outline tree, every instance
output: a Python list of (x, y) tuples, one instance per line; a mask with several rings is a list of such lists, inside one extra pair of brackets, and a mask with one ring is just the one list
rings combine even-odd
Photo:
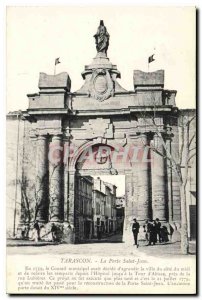
[[(196, 154), (196, 147), (192, 144), (194, 144), (196, 134), (194, 130), (193, 134), (190, 129), (193, 121), (197, 118), (195, 114), (189, 118), (183, 110), (174, 112), (174, 114), (169, 116), (170, 119), (175, 119), (179, 129), (180, 147), (178, 155), (174, 157), (167, 145), (163, 136), (168, 133), (168, 129), (167, 127), (162, 128), (162, 124), (158, 124), (157, 122), (159, 115), (157, 112), (157, 108), (154, 100), (153, 102), (152, 111), (150, 116), (151, 124), (155, 133), (159, 138), (165, 152), (163, 153), (159, 151), (157, 146), (153, 144), (150, 148), (153, 151), (157, 153), (170, 161), (170, 168), (173, 169), (178, 179), (180, 189), (181, 207), (181, 250), (182, 254), (188, 254), (189, 250), (188, 235), (186, 200), (186, 188), (188, 179), (188, 175), (190, 163)], [(146, 114), (142, 112), (141, 116), (144, 120), (146, 126), (148, 122), (148, 118), (146, 118)], [(172, 133), (169, 133), (172, 137)]]
[(42, 203), (39, 195), (44, 181), (47, 181), (47, 178), (48, 174), (46, 174), (41, 178), (37, 178), (37, 180), (39, 184), (37, 185), (33, 182), (31, 182), (25, 175), (23, 171), (21, 183), (21, 220), (27, 225), (26, 238), (27, 236), (28, 238), (31, 225), (31, 223), (35, 222), (37, 218), (38, 214), (39, 211), (42, 206)]
[[(22, 174), (22, 179), (20, 183), (21, 185), (21, 218), (23, 221), (27, 226), (26, 236), (28, 238), (31, 225), (31, 223), (35, 222), (37, 219), (39, 211), (42, 208), (43, 204), (40, 194), (41, 190), (42, 192), (43, 185), (48, 183), (48, 179), (50, 182), (52, 178), (54, 173), (57, 166), (53, 166), (52, 171), (49, 178), (49, 172), (48, 172), (41, 177), (37, 176), (36, 181), (37, 182), (31, 182), (31, 180), (27, 178), (24, 172)], [(56, 192), (53, 188), (49, 192), (49, 202), (53, 202), (57, 199), (55, 199)], [(54, 211), (50, 206), (49, 209), (49, 216), (50, 220), (54, 215)]]

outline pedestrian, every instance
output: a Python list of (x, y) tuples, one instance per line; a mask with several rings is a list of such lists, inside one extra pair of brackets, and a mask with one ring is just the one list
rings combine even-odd
[(170, 235), (170, 240), (172, 243), (172, 236), (174, 232), (175, 229), (173, 228), (174, 226), (170, 224), (169, 223)]
[(137, 218), (132, 219), (134, 220), (134, 222), (132, 226), (132, 230), (134, 238), (134, 245), (136, 245), (137, 249), (139, 245), (138, 244), (138, 235), (140, 226), (136, 219)]
[(52, 240), (53, 242), (57, 241), (57, 227), (53, 222), (51, 228)]
[(102, 233), (102, 229), (100, 225), (97, 225), (97, 236), (98, 240), (101, 240)]
[(40, 228), (38, 222), (38, 220), (36, 220), (33, 227), (34, 229), (34, 238), (35, 242), (38, 242), (40, 239)]
[(21, 235), (22, 239), (25, 239), (26, 235), (26, 226), (24, 225), (22, 225), (21, 230)]
[(164, 242), (168, 242), (169, 240), (168, 236), (169, 234), (168, 230), (166, 226), (163, 226), (161, 229), (161, 234), (163, 243)]
[(150, 238), (150, 230), (151, 222), (148, 220), (146, 220), (145, 223), (145, 225), (143, 226), (145, 234), (145, 238), (148, 243), (149, 246)]
[(156, 218), (156, 227), (157, 235), (159, 243), (163, 242), (162, 241), (161, 232), (161, 221), (160, 223), (159, 218)]
[(153, 242), (153, 245), (155, 245), (157, 241), (157, 232), (156, 223), (154, 219), (152, 223), (150, 226), (150, 239), (149, 244), (150, 246)]

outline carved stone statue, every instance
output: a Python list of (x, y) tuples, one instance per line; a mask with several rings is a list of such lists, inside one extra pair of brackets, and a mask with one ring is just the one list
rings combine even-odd
[(105, 53), (107, 56), (107, 52), (109, 44), (109, 38), (110, 36), (108, 32), (107, 31), (106, 26), (105, 28), (104, 23), (102, 19), (101, 21), (96, 34), (94, 35), (96, 43), (96, 48), (98, 53)]

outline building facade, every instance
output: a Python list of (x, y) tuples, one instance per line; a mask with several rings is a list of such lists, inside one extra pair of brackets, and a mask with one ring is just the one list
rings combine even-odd
[(105, 211), (106, 223), (105, 227), (106, 233), (110, 233), (115, 232), (117, 227), (116, 220), (116, 186), (113, 185), (105, 182), (106, 190), (106, 209)]
[(103, 181), (102, 181), (99, 177), (94, 179), (93, 199), (94, 209), (94, 236), (97, 237), (98, 237), (99, 230), (102, 234), (104, 234), (106, 233), (106, 187)]
[[(88, 207), (89, 200), (88, 191), (84, 196), (79, 187), (81, 177), (125, 174), (125, 220), (124, 231), (130, 230), (131, 222), (134, 215), (141, 224), (147, 219), (159, 218), (162, 223), (181, 223), (181, 204), (179, 180), (169, 158), (165, 153), (165, 146), (174, 160), (179, 162), (179, 128), (178, 124), (179, 112), (175, 101), (176, 91), (164, 89), (164, 70), (159, 70), (155, 72), (143, 72), (139, 70), (133, 70), (133, 89), (129, 91), (123, 88), (118, 81), (121, 76), (116, 65), (112, 64), (107, 56), (108, 42), (109, 37), (105, 26), (101, 23), (95, 36), (97, 53), (91, 64), (87, 65), (82, 73), (84, 84), (78, 91), (72, 92), (70, 76), (65, 72), (55, 75), (39, 74), (39, 92), (27, 95), (29, 100), (28, 109), (20, 114), (18, 119), (21, 138), (17, 136), (13, 145), (8, 141), (9, 148), (18, 145), (15, 167), (9, 166), (7, 183), (13, 188), (12, 193), (8, 190), (8, 203), (12, 203), (12, 208), (20, 210), (18, 221), (14, 213), (13, 232), (20, 231), (21, 224), (28, 224), (31, 220), (36, 219), (45, 227), (53, 223), (61, 224), (65, 235), (68, 227), (71, 231), (71, 243), (78, 242), (80, 238), (80, 233), (83, 229), (86, 235), (92, 235), (92, 215)], [(115, 206), (110, 210), (107, 201), (114, 202), (109, 185), (106, 189), (106, 213), (109, 221), (104, 225), (108, 230), (115, 227)], [(11, 113), (8, 117), (9, 127), (15, 118)], [(82, 209), (81, 204), (85, 197), (85, 213), (81, 216)], [(12, 174), (14, 182), (10, 180), (11, 169), (15, 170), (16, 177)], [(81, 224), (85, 218), (86, 225), (81, 230)], [(18, 126), (14, 125), (13, 130), (17, 130)], [(104, 37), (99, 41), (103, 31)]]
[(77, 186), (75, 196), (77, 200), (78, 228), (79, 235), (78, 238), (79, 241), (91, 239), (93, 236), (93, 183), (93, 178), (89, 176), (84, 176), (82, 177), (78, 177), (77, 184)]
[(117, 228), (117, 232), (122, 233), (123, 233), (124, 223), (124, 219), (125, 211), (124, 213), (125, 207), (125, 196), (121, 196), (123, 197), (117, 197), (116, 200), (116, 216)]

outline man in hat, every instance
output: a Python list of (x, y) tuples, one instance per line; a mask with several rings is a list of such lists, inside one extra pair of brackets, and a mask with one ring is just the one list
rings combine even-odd
[(137, 218), (132, 219), (134, 220), (134, 222), (132, 226), (132, 230), (134, 238), (134, 246), (135, 244), (138, 249), (138, 235), (140, 226), (136, 219)]
[(52, 239), (53, 242), (57, 241), (57, 225), (56, 227), (55, 223), (52, 223), (51, 229)]
[(35, 242), (38, 242), (40, 239), (40, 227), (38, 221), (39, 220), (35, 220), (33, 227), (34, 229), (34, 238)]
[(159, 218), (156, 218), (155, 223), (156, 221), (156, 230), (159, 243), (163, 242), (162, 241), (161, 230), (161, 221), (160, 223)]

